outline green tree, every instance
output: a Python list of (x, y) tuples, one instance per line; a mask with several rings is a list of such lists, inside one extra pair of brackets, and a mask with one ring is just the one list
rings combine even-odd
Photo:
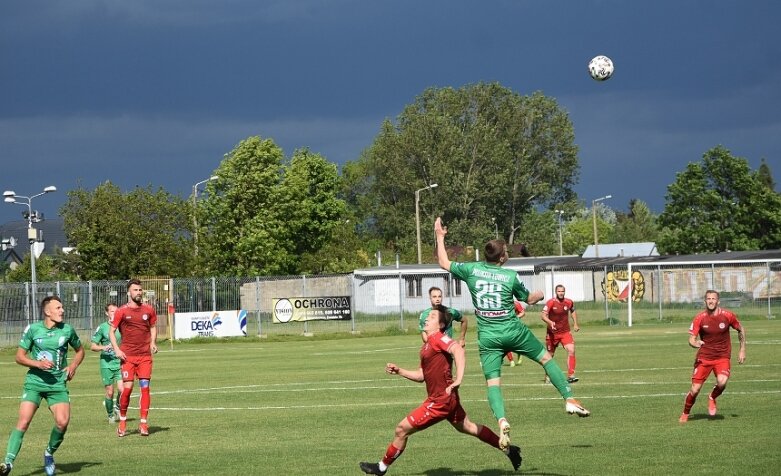
[(675, 182), (668, 187), (665, 209), (658, 219), (662, 229), (659, 244), (660, 252), (668, 254), (685, 254), (719, 252), (729, 250), (775, 249), (781, 247), (781, 196), (763, 184), (758, 173), (751, 170), (746, 159), (735, 157), (723, 146), (718, 146), (704, 153), (701, 163), (690, 163), (683, 172), (677, 174)]
[[(215, 172), (220, 178), (207, 184), (207, 198), (198, 202), (198, 245), (199, 255), (209, 273), (243, 276), (277, 274), (292, 274), (301, 272), (301, 256), (315, 254), (330, 242), (333, 234), (344, 220), (347, 209), (346, 202), (337, 197), (342, 189), (337, 167), (319, 155), (304, 149), (298, 151), (286, 162), (282, 150), (272, 140), (251, 137), (240, 142), (226, 157)], [(322, 263), (318, 263), (319, 269), (332, 269)]]
[(656, 222), (656, 218), (650, 210), (645, 202), (637, 199), (632, 199), (629, 203), (629, 210), (627, 214), (619, 213), (616, 217), (617, 221), (613, 233), (613, 237), (614, 242), (624, 243), (647, 242), (656, 242), (658, 235), (658, 230)]
[(766, 186), (770, 190), (774, 192), (776, 188), (776, 184), (773, 178), (772, 172), (765, 159), (762, 157), (760, 166), (758, 170), (758, 178), (761, 183)]
[[(442, 215), (454, 243), (473, 245), (493, 236), (495, 231), (491, 217), (495, 218), (501, 236), (512, 244), (518, 231), (526, 228), (525, 221), (529, 212), (571, 199), (578, 172), (572, 125), (567, 115), (553, 100), (538, 93), (528, 96), (521, 96), (495, 83), (481, 83), (460, 88), (432, 88), (425, 91), (401, 113), (395, 124), (385, 120), (378, 135), (350, 172), (361, 171), (363, 176), (351, 175), (349, 184), (366, 194), (362, 203), (358, 192), (352, 195), (352, 203), (381, 240), (406, 256), (415, 254), (415, 191), (437, 182), (438, 188), (420, 193), (421, 229), (429, 230), (435, 216)], [(373, 205), (370, 214), (365, 206), (368, 202)]]
[(191, 231), (189, 208), (185, 200), (171, 195), (161, 189), (154, 191), (150, 188), (137, 188), (125, 194), (115, 185), (108, 181), (89, 191), (80, 187), (69, 192), (67, 203), (60, 209), (68, 242), (77, 248), (77, 254), (68, 258), (69, 266), (79, 270), (81, 279), (121, 279), (141, 275), (183, 276), (188, 274), (191, 264), (192, 248), (189, 237)]

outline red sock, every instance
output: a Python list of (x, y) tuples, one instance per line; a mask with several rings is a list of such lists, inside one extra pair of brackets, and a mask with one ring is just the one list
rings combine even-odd
[(683, 413), (688, 414), (690, 413), (690, 411), (696, 400), (696, 396), (692, 395), (691, 392), (688, 392), (685, 399), (685, 403)]
[(513, 352), (508, 352), (506, 355), (507, 358), (511, 363), (514, 359)]
[(495, 448), (499, 449), (499, 437), (488, 427), (483, 425), (480, 431), (477, 436), (480, 440)]
[(125, 418), (129, 404), (132, 390), (133, 389), (124, 387), (120, 396), (120, 417)]
[(568, 376), (570, 376), (574, 375), (575, 371), (576, 363), (576, 359), (575, 355), (569, 355), (568, 358)]
[(715, 385), (713, 389), (709, 396), (710, 398), (714, 400), (719, 396), (722, 394), (725, 389), (725, 387), (718, 387), (718, 385)]
[(404, 450), (405, 449), (398, 449), (391, 443), (387, 449), (385, 455), (382, 460), (383, 464), (390, 466), (396, 459), (400, 457)]
[(151, 399), (150, 394), (149, 387), (143, 387), (139, 389), (141, 393), (140, 404), (140, 417), (142, 420), (146, 420), (148, 415)]

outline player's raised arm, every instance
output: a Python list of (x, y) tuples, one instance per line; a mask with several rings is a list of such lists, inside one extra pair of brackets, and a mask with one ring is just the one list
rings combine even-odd
[(437, 255), (438, 263), (441, 268), (449, 272), (450, 271), (451, 261), (449, 260), (445, 246), (444, 238), (447, 233), (447, 227), (443, 226), (439, 216), (435, 221), (434, 228), (436, 236), (437, 248)]

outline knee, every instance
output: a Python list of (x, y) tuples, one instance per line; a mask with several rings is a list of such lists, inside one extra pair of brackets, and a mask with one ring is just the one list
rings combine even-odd
[(56, 427), (59, 431), (64, 433), (67, 429), (69, 424), (69, 415), (67, 416), (55, 417), (55, 425)]
[(543, 365), (550, 361), (552, 357), (550, 352), (548, 351), (545, 352), (545, 353), (539, 361), (540, 364)]
[(407, 434), (406, 429), (400, 424), (395, 428), (395, 432), (394, 434), (396, 438), (406, 438)]

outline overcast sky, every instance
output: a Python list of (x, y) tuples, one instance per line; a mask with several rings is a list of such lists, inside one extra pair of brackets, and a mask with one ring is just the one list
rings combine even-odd
[[(426, 88), (496, 81), (522, 95), (542, 90), (571, 115), (582, 169), (576, 191), (584, 202), (612, 193), (606, 205), (623, 212), (633, 197), (647, 202), (655, 212), (663, 211), (666, 188), (689, 162), (698, 162), (705, 151), (721, 143), (756, 169), (765, 157), (777, 182), (781, 180), (781, 1), (506, 0), (502, 1), (418, 0), (208, 0), (27, 0), (0, 2), (0, 189), (30, 196), (53, 184), (59, 191), (33, 200), (33, 206), (48, 216), (56, 215), (68, 191), (80, 185), (90, 190), (108, 179), (125, 190), (149, 184), (188, 197), (194, 183), (209, 177), (236, 143), (254, 134), (275, 140), (289, 157), (296, 148), (307, 147), (339, 165), (356, 158), (373, 141), (384, 118), (394, 118)], [(590, 57), (606, 54), (616, 63), (615, 77), (602, 84), (591, 80), (585, 70)], [(0, 202), (0, 223), (21, 218), (22, 207)]]

